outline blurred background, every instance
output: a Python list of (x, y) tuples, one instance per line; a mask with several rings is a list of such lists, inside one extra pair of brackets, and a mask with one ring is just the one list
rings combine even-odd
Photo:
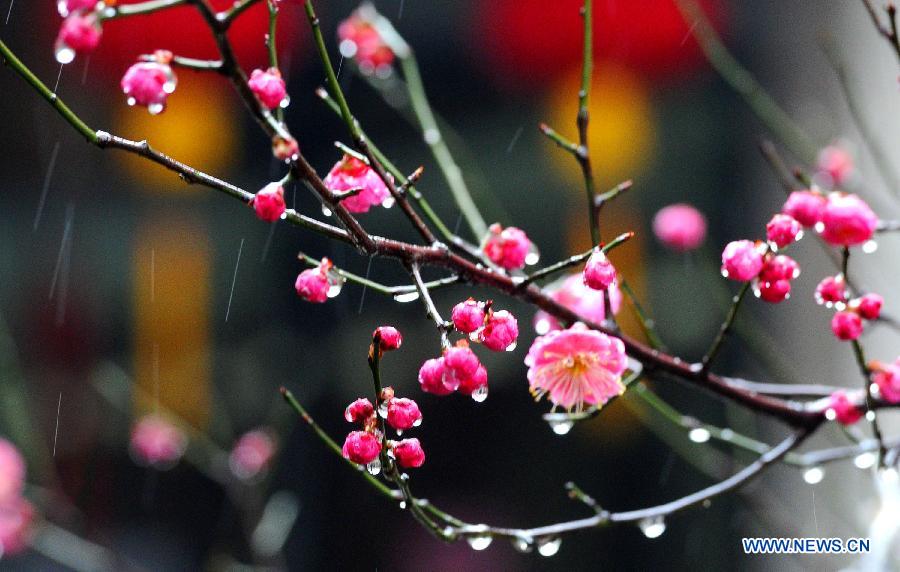
[[(299, 250), (388, 284), (404, 283), (403, 269), (390, 260), (366, 260), (351, 249), (288, 225), (262, 223), (244, 206), (134, 157), (89, 146), (10, 70), (0, 72), (0, 434), (19, 446), (28, 461), (28, 497), (36, 506), (30, 548), (0, 560), (0, 569), (47, 570), (111, 568), (158, 570), (341, 569), (388, 570), (665, 568), (834, 569), (866, 564), (854, 556), (743, 556), (741, 536), (865, 537), (880, 505), (871, 474), (846, 463), (829, 466), (823, 482), (809, 486), (796, 469), (779, 465), (741, 491), (670, 519), (664, 535), (651, 541), (636, 526), (584, 532), (565, 538), (555, 558), (517, 552), (504, 541), (476, 553), (464, 542), (442, 545), (338, 460), (281, 401), (277, 388), (285, 384), (338, 442), (350, 428), (341, 417), (347, 402), (371, 392), (366, 353), (373, 328), (388, 323), (402, 330), (407, 344), (384, 361), (385, 382), (421, 404), (426, 421), (417, 432), (429, 459), (412, 477), (413, 491), (466, 520), (506, 526), (534, 526), (590, 514), (565, 494), (564, 483), (574, 481), (610, 511), (648, 506), (681, 496), (737, 471), (752, 458), (720, 446), (697, 444), (636, 401), (625, 398), (561, 438), (540, 417), (550, 407), (529, 398), (522, 360), (533, 337), (532, 310), (509, 298), (495, 301), (519, 317), (521, 339), (515, 353), (480, 354), (490, 373), (490, 397), (483, 403), (421, 394), (415, 377), (420, 364), (441, 349), (420, 304), (401, 304), (352, 284), (323, 306), (304, 303), (292, 289)], [(612, 257), (645, 301), (665, 342), (684, 359), (700, 359), (719, 326), (735, 286), (718, 276), (718, 252), (731, 239), (761, 236), (765, 223), (784, 201), (784, 191), (757, 148), (771, 134), (709, 66), (672, 0), (595, 0), (595, 80), (591, 104), (591, 146), (601, 190), (631, 178), (635, 188), (604, 211), (604, 236), (635, 229), (637, 236)], [(574, 139), (581, 42), (579, 0), (410, 1), (380, 0), (374, 3), (416, 50), (426, 89), (484, 218), (525, 229), (549, 262), (589, 247), (578, 165), (537, 131), (542, 120)], [(118, 80), (136, 56), (162, 47), (192, 57), (214, 57), (214, 43), (190, 8), (107, 23), (100, 50), (61, 69), (52, 56), (59, 19), (53, 1), (2, 3), (1, 38), (91, 126), (150, 143), (180, 160), (253, 191), (283, 176), (283, 168), (223, 78), (182, 70), (167, 112), (156, 117), (126, 105)], [(822, 47), (830, 44), (843, 61), (865, 119), (887, 144), (899, 128), (896, 62), (858, 2), (707, 1), (703, 5), (727, 45), (819, 147), (838, 141), (855, 155), (853, 186), (883, 218), (895, 218), (898, 210), (850, 113), (837, 75)], [(807, 239), (791, 253), (804, 267), (791, 300), (777, 306), (750, 301), (717, 369), (760, 380), (859, 386), (852, 352), (828, 331), (831, 314), (813, 303), (813, 288), (832, 268), (817, 244)], [(352, 108), (371, 138), (406, 172), (426, 166), (419, 188), (450, 224), (462, 219), (420, 133), (408, 122), (408, 101), (394, 79), (366, 79), (344, 61), (339, 76)], [(299, 3), (287, 2), (280, 19), (279, 51), (291, 98), (286, 118), (304, 153), (323, 176), (339, 157), (333, 141), (349, 142), (342, 124), (312, 93), (325, 80)], [(652, 387), (683, 412), (773, 443), (785, 430), (687, 387), (656, 383)], [(186, 458), (164, 470), (140, 465), (128, 448), (133, 425), (147, 412), (164, 413), (187, 432)], [(692, 202), (711, 224), (705, 247), (688, 255), (669, 252), (654, 241), (649, 225), (656, 210), (673, 202)], [(885, 295), (887, 311), (897, 311), (896, 238), (880, 235), (877, 252), (854, 258), (852, 271), (867, 288)], [(239, 436), (261, 427), (278, 449), (269, 469), (250, 479), (236, 476), (227, 458)], [(246, 70), (265, 64), (263, 5), (245, 14), (231, 35)], [(333, 58), (339, 60), (334, 32), (357, 4), (333, 0), (316, 5)], [(413, 240), (398, 211), (377, 209), (363, 219), (373, 233)], [(898, 339), (888, 328), (872, 327), (865, 336), (870, 358), (894, 360)], [(288, 205), (319, 218), (319, 203), (299, 184), (287, 189)], [(472, 288), (449, 288), (435, 294), (442, 312), (469, 295), (489, 295)], [(827, 428), (809, 446), (846, 444), (839, 430)], [(897, 422), (885, 414), (882, 427), (896, 435)], [(808, 160), (779, 147), (791, 165)], [(624, 328), (636, 331), (624, 309)]]

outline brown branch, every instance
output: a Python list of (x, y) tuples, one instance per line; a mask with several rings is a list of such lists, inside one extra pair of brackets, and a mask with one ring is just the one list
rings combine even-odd
[(898, 36), (897, 11), (896, 7), (893, 3), (889, 3), (885, 8), (889, 21), (889, 26), (885, 26), (881, 21), (879, 16), (871, 0), (861, 0), (873, 23), (877, 31), (889, 44), (900, 60), (900, 36)]

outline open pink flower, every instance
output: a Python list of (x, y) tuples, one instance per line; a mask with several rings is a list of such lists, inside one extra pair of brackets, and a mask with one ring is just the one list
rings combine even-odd
[[(550, 297), (563, 306), (577, 314), (580, 319), (596, 323), (602, 323), (605, 318), (605, 296), (610, 295), (610, 305), (613, 313), (617, 314), (620, 308), (622, 299), (621, 293), (615, 281), (606, 291), (593, 290), (585, 285), (580, 274), (571, 274), (555, 286), (551, 285), (547, 288), (550, 292)], [(535, 315), (534, 320), (535, 331), (539, 334), (545, 334), (551, 331), (561, 329), (561, 325), (555, 317), (540, 309)]]
[(828, 417), (844, 425), (850, 425), (855, 423), (861, 419), (862, 414), (856, 406), (852, 402), (844, 390), (838, 390), (831, 394), (828, 405), (827, 414)]
[(876, 229), (878, 222), (877, 216), (865, 202), (855, 194), (830, 193), (822, 218), (823, 225), (821, 235), (824, 240), (830, 244), (841, 246), (852, 246), (861, 244), (871, 239)]
[(358, 194), (344, 199), (340, 203), (352, 213), (366, 213), (374, 205), (390, 206), (392, 197), (384, 182), (371, 167), (355, 157), (345, 153), (342, 159), (335, 164), (325, 178), (324, 183), (328, 189), (339, 192), (354, 189), (362, 189)]
[(270, 68), (266, 70), (258, 69), (254, 69), (248, 81), (248, 85), (259, 100), (267, 109), (272, 110), (284, 105), (287, 95), (285, 82), (282, 78), (280, 71), (276, 68)]
[(22, 497), (18, 497), (13, 500), (0, 506), (0, 553), (4, 558), (22, 553), (27, 549), (31, 527), (34, 517), (34, 507)]
[(671, 249), (678, 252), (686, 252), (697, 248), (701, 246), (706, 237), (707, 225), (704, 215), (691, 205), (682, 203), (669, 205), (658, 211), (653, 220), (652, 228), (655, 235), (662, 244)]
[(232, 472), (241, 480), (250, 480), (267, 470), (276, 450), (276, 443), (269, 430), (263, 429), (258, 429), (246, 433), (240, 437), (231, 452), (229, 458), (229, 466)]
[(583, 324), (577, 323), (568, 329), (556, 331), (536, 338), (524, 360), (529, 369), (527, 376), (532, 394), (538, 399), (548, 394), (551, 402), (568, 410), (582, 411), (585, 404), (602, 406), (610, 399), (625, 392), (625, 388), (621, 378), (627, 364), (624, 343), (618, 338), (586, 328)]
[(488, 258), (495, 264), (507, 270), (515, 270), (523, 268), (528, 260), (528, 255), (532, 248), (532, 244), (525, 232), (516, 227), (508, 227), (504, 228), (498, 223), (494, 223), (489, 228), (490, 233), (484, 245), (483, 249)]
[(147, 415), (139, 420), (132, 430), (130, 444), (130, 449), (134, 458), (138, 463), (159, 468), (167, 468), (173, 466), (183, 455), (187, 447), (187, 438), (183, 432), (167, 420), (157, 415)]
[(25, 480), (26, 468), (25, 462), (21, 454), (15, 446), (10, 442), (4, 439), (0, 438), (0, 505), (7, 503), (18, 497), (22, 492)]

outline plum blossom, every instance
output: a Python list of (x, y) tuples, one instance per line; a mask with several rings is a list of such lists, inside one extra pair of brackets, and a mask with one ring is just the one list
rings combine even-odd
[(886, 364), (876, 363), (873, 368), (874, 372), (872, 377), (875, 384), (882, 399), (893, 404), (900, 403), (900, 357), (893, 364)]
[(275, 109), (286, 105), (287, 97), (286, 86), (279, 70), (273, 67), (266, 70), (258, 69), (254, 69), (248, 81), (248, 85), (259, 101), (269, 110)]
[(374, 407), (369, 399), (365, 398), (359, 398), (349, 404), (345, 410), (344, 416), (347, 422), (363, 423), (374, 414)]
[(525, 359), (525, 364), (529, 368), (527, 376), (531, 392), (537, 400), (547, 394), (553, 404), (571, 410), (582, 411), (585, 404), (601, 406), (610, 399), (625, 392), (625, 387), (621, 379), (627, 365), (624, 343), (618, 338), (587, 328), (584, 324), (577, 323), (569, 329), (554, 331), (535, 339)]
[(489, 228), (489, 235), (484, 244), (483, 249), (488, 258), (495, 264), (507, 270), (517, 270), (523, 268), (529, 261), (529, 254), (532, 250), (532, 244), (525, 232), (516, 227), (508, 227), (504, 228), (498, 223), (494, 223)]
[(817, 172), (825, 176), (831, 185), (839, 187), (844, 185), (852, 175), (855, 169), (852, 155), (845, 149), (837, 145), (831, 145), (822, 149), (819, 154), (817, 162)]
[(396, 430), (403, 431), (407, 430), (421, 423), (422, 415), (417, 403), (413, 400), (406, 398), (394, 398), (388, 401), (387, 412), (387, 423)]
[(830, 244), (838, 246), (852, 246), (861, 244), (871, 239), (877, 227), (878, 218), (868, 205), (855, 194), (831, 193), (828, 198), (822, 217), (822, 228), (821, 235), (823, 239)]
[(764, 267), (763, 250), (758, 243), (748, 240), (739, 240), (728, 243), (722, 253), (722, 275), (728, 278), (739, 281), (749, 281), (756, 277)]
[(455, 327), (459, 332), (468, 334), (476, 331), (483, 327), (485, 319), (484, 303), (483, 303), (470, 298), (455, 305), (451, 312), (451, 319)]
[(444, 357), (427, 359), (421, 367), (419, 371), (418, 378), (421, 389), (425, 392), (440, 396), (450, 395), (455, 389), (452, 387), (448, 387), (444, 382), (445, 370)]
[(386, 43), (377, 29), (372, 25), (368, 13), (361, 9), (356, 11), (338, 26), (338, 36), (340, 40), (339, 48), (342, 56), (349, 58), (355, 58), (361, 71), (369, 76), (376, 72), (380, 78), (390, 75), (391, 65), (395, 57), (394, 53)]
[(328, 258), (324, 258), (316, 267), (304, 270), (298, 276), (295, 282), (295, 289), (298, 295), (307, 301), (315, 303), (323, 303), (329, 298), (337, 295), (344, 279), (333, 270), (333, 264)]
[(251, 199), (250, 203), (259, 219), (268, 222), (273, 222), (279, 220), (286, 210), (283, 186), (277, 182), (273, 182), (268, 184), (264, 187)]
[(77, 11), (66, 17), (61, 26), (56, 39), (54, 50), (57, 62), (61, 64), (67, 64), (74, 61), (75, 56), (87, 54), (95, 50), (101, 41), (102, 29), (96, 14)]
[(871, 321), (879, 318), (882, 306), (884, 301), (882, 296), (874, 293), (869, 293), (851, 301), (848, 305), (849, 309), (857, 312), (863, 319)]
[(487, 348), (494, 351), (501, 351), (514, 349), (516, 341), (518, 337), (518, 327), (516, 318), (509, 312), (505, 310), (496, 312), (490, 311), (483, 327), (479, 334), (479, 341)]
[(24, 552), (28, 547), (28, 543), (35, 512), (33, 506), (24, 497), (18, 497), (0, 506), (0, 553), (4, 558)]
[(365, 465), (370, 463), (377, 459), (381, 450), (381, 442), (374, 434), (364, 431), (352, 431), (346, 438), (342, 448), (342, 455), (354, 463)]
[(7, 503), (21, 495), (24, 486), (26, 471), (26, 467), (24, 459), (18, 449), (10, 442), (0, 437), (0, 505)]
[[(613, 314), (617, 314), (621, 306), (622, 297), (619, 289), (614, 282), (605, 292), (592, 289), (585, 285), (580, 274), (571, 274), (560, 282), (547, 288), (552, 299), (578, 315), (580, 319), (596, 323), (602, 323), (605, 318), (605, 296), (610, 296), (610, 304)], [(540, 309), (534, 317), (534, 326), (537, 334), (545, 334), (550, 331), (561, 329), (561, 325), (555, 317)]]
[(803, 227), (813, 227), (822, 220), (826, 204), (826, 200), (824, 196), (817, 191), (810, 190), (792, 191), (782, 208), (782, 212), (790, 216), (799, 222)]
[(130, 449), (134, 458), (138, 463), (160, 469), (169, 468), (178, 462), (186, 450), (188, 441), (183, 431), (162, 417), (153, 414), (145, 416), (138, 421), (132, 430), (130, 442)]
[(389, 207), (393, 202), (390, 192), (383, 181), (371, 167), (359, 159), (346, 153), (342, 159), (335, 164), (325, 178), (324, 183), (327, 188), (337, 192), (361, 189), (357, 194), (343, 199), (340, 203), (352, 213), (367, 213), (372, 206), (379, 205)]
[(379, 326), (373, 333), (373, 338), (377, 338), (379, 341), (379, 347), (381, 351), (391, 351), (399, 349), (401, 347), (403, 339), (401, 333), (396, 328), (389, 326)]
[(850, 425), (855, 423), (861, 419), (862, 414), (849, 398), (844, 390), (838, 390), (830, 395), (826, 412), (826, 416), (844, 425)]
[(847, 296), (845, 279), (841, 273), (837, 275), (827, 277), (820, 281), (815, 290), (815, 299), (818, 304), (830, 307), (838, 303), (845, 303)]
[(790, 215), (784, 214), (775, 214), (767, 224), (766, 229), (768, 242), (776, 248), (784, 248), (800, 238), (802, 235), (802, 227), (800, 223)]
[(445, 350), (443, 356), (444, 373), (443, 376), (443, 384), (450, 389), (455, 390), (463, 383), (469, 382), (476, 374), (481, 363), (473, 351), (469, 348), (468, 344), (465, 340), (461, 340), (454, 346)]
[(138, 105), (147, 107), (149, 113), (155, 115), (165, 111), (168, 96), (173, 93), (177, 85), (177, 78), (169, 64), (173, 54), (161, 50), (154, 55), (154, 61), (144, 61), (133, 64), (123, 76), (120, 83), (123, 92), (127, 97), (128, 105)]
[(418, 439), (413, 438), (400, 441), (393, 445), (392, 451), (398, 465), (403, 468), (417, 468), (422, 466), (425, 460), (425, 454)]
[(856, 340), (861, 334), (863, 330), (863, 326), (861, 317), (853, 311), (845, 310), (836, 312), (831, 321), (831, 328), (834, 335), (840, 340), (847, 341)]
[(99, 0), (59, 0), (57, 6), (59, 14), (64, 18), (69, 16), (70, 14), (80, 10), (85, 12), (94, 10)]
[(701, 246), (706, 237), (707, 223), (703, 214), (690, 204), (679, 203), (667, 206), (657, 212), (653, 220), (652, 227), (654, 234), (663, 245), (677, 252), (685, 252), (693, 250)]
[(603, 251), (597, 248), (588, 260), (583, 271), (583, 280), (585, 285), (595, 290), (607, 290), (616, 278), (616, 270)]
[(229, 456), (229, 466), (232, 472), (241, 480), (249, 480), (254, 478), (267, 470), (276, 450), (276, 443), (269, 430), (263, 429), (258, 429), (243, 434), (236, 443)]

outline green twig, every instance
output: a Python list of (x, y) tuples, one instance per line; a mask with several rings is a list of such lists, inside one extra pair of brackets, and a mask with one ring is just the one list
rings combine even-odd
[(738, 310), (750, 289), (752, 282), (748, 281), (744, 283), (739, 292), (734, 298), (725, 320), (722, 324), (717, 335), (702, 361), (702, 372), (707, 372), (713, 361), (722, 347), (724, 341), (733, 326)]

